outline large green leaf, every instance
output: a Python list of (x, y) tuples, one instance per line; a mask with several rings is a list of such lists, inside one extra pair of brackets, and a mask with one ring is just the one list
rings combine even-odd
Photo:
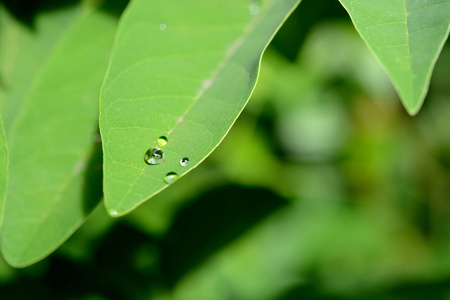
[(5, 199), (7, 183), (8, 165), (7, 147), (6, 140), (3, 128), (3, 122), (0, 114), (0, 229), (2, 226)]
[[(110, 214), (116, 216), (123, 215), (168, 186), (164, 179), (169, 172), (174, 172), (181, 176), (196, 166), (209, 155), (224, 137), (245, 105), (256, 83), (261, 54), (276, 31), (299, 1), (295, 0), (272, 0), (254, 1), (230, 0), (160, 1), (134, 0), (123, 17), (113, 52), (109, 70), (102, 90), (100, 123), (104, 152), (104, 187), (105, 203)], [(161, 136), (168, 137), (168, 144), (162, 147), (165, 162), (158, 165), (147, 165), (144, 161), (144, 155), (149, 148), (157, 147), (157, 139)], [(190, 161), (188, 166), (182, 167), (179, 161), (186, 156)], [(228, 159), (233, 159), (233, 152)]]
[[(99, 201), (102, 187), (94, 180), (101, 177), (95, 175), (94, 162), (99, 158), (94, 137), (97, 130), (98, 98), (103, 77), (106, 71), (109, 54), (113, 41), (116, 23), (114, 18), (99, 11), (79, 9), (70, 21), (54, 25), (63, 27), (59, 35), (47, 44), (47, 54), (41, 68), (31, 69), (36, 71), (24, 95), (17, 97), (16, 108), (7, 112), (10, 117), (10, 125), (6, 132), (9, 149), (9, 176), (3, 228), (1, 240), (2, 251), (6, 260), (13, 266), (24, 266), (32, 263), (47, 255), (62, 243), (84, 220), (87, 215)], [(40, 39), (41, 27), (35, 29), (36, 38)], [(10, 96), (15, 100), (16, 94), (12, 93), (6, 97), (7, 104)]]
[(388, 73), (399, 94), (405, 108), (412, 116), (420, 110), (427, 92), (432, 71), (441, 50), (448, 36), (450, 27), (450, 0), (375, 0), (339, 0), (350, 15), (357, 30)]

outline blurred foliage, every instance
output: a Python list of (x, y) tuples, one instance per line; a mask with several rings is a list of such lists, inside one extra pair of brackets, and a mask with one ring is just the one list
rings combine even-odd
[(2, 299), (238, 299), (450, 299), (450, 84), (450, 50), (448, 42), (436, 66), (428, 97), (422, 110), (417, 117), (409, 117), (402, 107), (386, 75), (357, 34), (343, 9), (332, 0), (324, 2), (305, 1), (287, 22), (264, 56), (259, 83), (249, 104), (225, 140), (211, 156), (196, 170), (127, 216), (119, 219), (110, 219), (102, 207), (98, 207), (83, 226), (55, 253), (36, 265), (20, 270), (13, 269), (0, 261), (0, 294)]

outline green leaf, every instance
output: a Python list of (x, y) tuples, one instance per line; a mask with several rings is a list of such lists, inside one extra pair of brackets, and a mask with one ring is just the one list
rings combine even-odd
[(8, 98), (3, 105), (0, 101), (0, 109), (2, 112), (5, 131), (7, 133), (29, 92), (34, 86), (33, 82), (39, 78), (38, 74), (46, 63), (48, 56), (52, 54), (53, 47), (78, 15), (79, 9), (69, 8), (41, 15), (36, 21), (36, 28), (30, 28), (16, 20), (0, 7), (0, 87)]
[(4, 208), (5, 199), (7, 183), (8, 169), (8, 153), (6, 140), (3, 127), (3, 122), (0, 114), (0, 229), (2, 226), (2, 222), (3, 218)]
[[(22, 267), (30, 264), (46, 256), (62, 243), (84, 220), (87, 215), (99, 201), (101, 194), (101, 184), (94, 180), (101, 178), (95, 168), (95, 163), (100, 157), (94, 139), (97, 130), (98, 98), (103, 77), (105, 73), (116, 26), (114, 18), (98, 11), (90, 12), (79, 9), (71, 21), (65, 25), (53, 42), (46, 45), (50, 48), (41, 68), (37, 68), (35, 73), (16, 109), (10, 111), (12, 115), (9, 129), (6, 133), (9, 149), (9, 176), (3, 229), (1, 239), (2, 252), (6, 260), (13, 266)], [(37, 38), (41, 38), (39, 26), (36, 30)]]
[[(274, 34), (299, 1), (287, 0), (243, 1), (239, 0), (215, 1), (202, 0), (188, 1), (160, 1), (134, 0), (123, 17), (113, 52), (109, 70), (102, 90), (100, 122), (104, 152), (104, 185), (105, 205), (112, 216), (122, 216), (169, 185), (163, 180), (170, 171), (182, 176), (195, 167), (209, 155), (225, 136), (245, 105), (256, 83), (261, 55)], [(168, 137), (168, 144), (162, 147), (165, 162), (158, 165), (147, 165), (144, 161), (144, 155), (149, 148), (157, 147), (157, 139), (161, 136)], [(190, 161), (188, 166), (182, 167), (179, 162), (186, 156)], [(233, 152), (228, 159), (233, 159)]]
[(350, 15), (357, 30), (388, 73), (408, 113), (414, 115), (420, 110), (427, 92), (432, 71), (441, 50), (448, 36), (450, 28), (450, 0), (423, 0), (419, 1), (407, 0), (339, 0)]

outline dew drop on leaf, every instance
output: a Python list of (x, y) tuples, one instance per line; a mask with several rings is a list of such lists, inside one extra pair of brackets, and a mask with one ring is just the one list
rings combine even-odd
[(148, 150), (147, 151), (144, 156), (144, 160), (147, 164), (152, 165), (157, 165), (162, 163), (166, 160), (163, 159), (163, 151), (159, 148), (152, 148)]
[(160, 23), (159, 28), (161, 31), (165, 31), (167, 28), (167, 24), (165, 23)]
[(252, 3), (249, 8), (249, 13), (252, 15), (257, 15), (260, 11), (260, 7), (258, 3)]
[(190, 162), (189, 158), (185, 157), (186, 158), (182, 158), (180, 161), (180, 165), (183, 167), (186, 167), (189, 163)]
[(165, 136), (161, 136), (157, 139), (157, 143), (159, 147), (161, 147), (165, 146), (168, 142), (167, 136), (166, 138)]
[(176, 181), (179, 177), (180, 176), (176, 173), (174, 172), (170, 172), (168, 173), (167, 173), (164, 179), (164, 180), (167, 184), (171, 184)]

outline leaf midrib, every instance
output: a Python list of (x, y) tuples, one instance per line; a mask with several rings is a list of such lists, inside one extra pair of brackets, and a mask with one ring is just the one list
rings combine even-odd
[[(211, 75), (211, 78), (205, 81), (201, 89), (196, 95), (193, 100), (191, 104), (177, 121), (177, 122), (173, 127), (168, 133), (169, 136), (185, 119), (185, 118), (203, 95), (206, 92), (213, 86), (221, 72), (227, 64), (233, 57), (248, 38), (252, 32), (266, 15), (270, 8), (267, 8), (264, 12), (264, 14), (260, 14), (254, 17), (253, 19), (245, 29), (242, 36), (235, 41), (231, 46), (226, 53), (224, 58), (219, 64), (216, 70), (215, 69)], [(275, 1), (270, 1), (271, 7), (272, 7)]]
[(410, 94), (409, 98), (415, 93), (413, 93), (414, 73), (412, 72), (411, 53), (410, 36), (410, 32), (408, 24), (408, 16), (409, 14), (407, 10), (406, 3), (407, 0), (403, 0), (403, 2), (405, 17), (406, 36), (407, 42), (407, 50), (408, 56), (407, 54), (408, 62), (408, 66), (409, 72), (411, 75), (409, 78), (409, 90), (411, 94)]

